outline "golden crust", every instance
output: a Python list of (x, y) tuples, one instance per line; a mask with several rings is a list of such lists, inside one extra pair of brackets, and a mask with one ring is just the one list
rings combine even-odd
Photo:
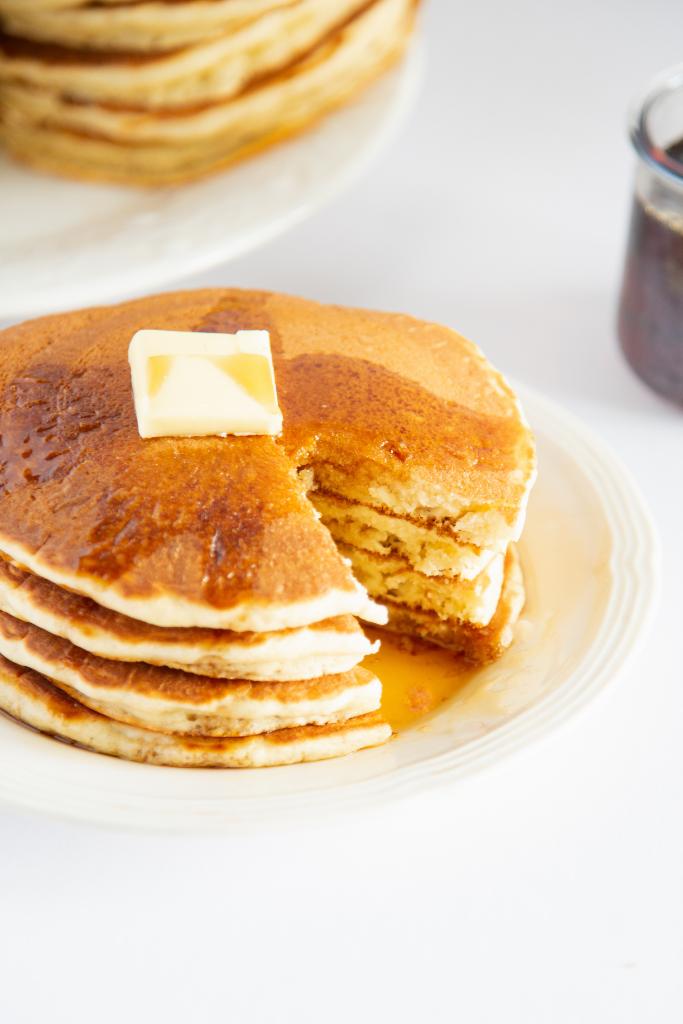
[[(0, 556), (0, 584), (14, 588), (20, 588), (30, 606), (73, 626), (77, 626), (85, 633), (101, 632), (132, 645), (149, 641), (162, 643), (167, 647), (192, 645), (203, 649), (208, 653), (223, 645), (232, 644), (247, 647), (264, 643), (264, 633), (251, 631), (233, 632), (226, 630), (195, 627), (161, 627), (117, 613), (88, 598), (58, 586), (9, 562)], [(314, 631), (332, 630), (340, 634), (357, 634), (360, 628), (353, 616), (340, 616), (309, 624), (307, 628)], [(280, 631), (280, 635), (291, 634), (297, 631), (292, 629)]]
[(344, 104), (401, 56), (410, 36), (417, 0), (373, 0), (293, 63), (261, 78), (257, 72), (242, 92), (230, 98), (175, 110), (126, 111), (98, 102), (73, 103), (76, 87), (62, 92), (12, 82), (12, 55), (5, 60), (6, 81), (0, 113), (0, 134), (10, 152), (19, 159), (44, 170), (80, 178), (138, 185), (157, 185), (177, 183), (216, 172), (279, 141), (305, 130), (331, 111)]
[(138, 0), (124, 4), (117, 0), (100, 0), (97, 4), (84, 0), (0, 0), (0, 14), (8, 29), (26, 38), (86, 48), (147, 52), (163, 52), (235, 31), (284, 7), (296, 7), (298, 0), (157, 0)]
[(270, 438), (165, 438), (143, 441), (137, 432), (126, 347), (138, 325), (200, 330), (215, 306), (209, 295), (199, 304), (161, 298), (139, 304), (52, 317), (3, 332), (5, 358), (1, 368), (3, 462), (0, 468), (0, 548), (17, 547), (39, 558), (41, 566), (82, 579), (85, 594), (90, 580), (125, 599), (171, 595), (189, 603), (220, 610), (255, 601), (264, 607), (320, 598), (330, 590), (353, 592), (356, 587), (325, 529), (316, 520), (282, 448)]
[(13, 662), (45, 675), (54, 685), (86, 706), (118, 721), (169, 734), (211, 736), (234, 736), (253, 735), (301, 724), (320, 724), (344, 720), (379, 707), (381, 687), (375, 676), (366, 669), (356, 667), (348, 672), (311, 679), (282, 682), (253, 682), (245, 680), (217, 680), (172, 669), (106, 659), (89, 654), (67, 641), (0, 612), (0, 654)]
[[(119, 305), (44, 318), (3, 331), (0, 375), (3, 415), (3, 459), (0, 468), (0, 550), (30, 567), (29, 554), (45, 577), (68, 574), (72, 588), (104, 604), (169, 597), (193, 607), (219, 610), (254, 601), (264, 608), (319, 598), (329, 591), (352, 593), (355, 585), (326, 530), (318, 522), (296, 479), (295, 467), (334, 461), (350, 480), (367, 476), (410, 491), (417, 481), (423, 505), (437, 505), (445, 494), (462, 499), (465, 511), (490, 507), (516, 519), (522, 510), (534, 470), (533, 441), (511, 390), (473, 345), (449, 329), (402, 316), (327, 306), (271, 293), (227, 289), (167, 294)], [(269, 438), (164, 438), (142, 441), (137, 433), (126, 353), (131, 336), (142, 327), (213, 331), (259, 328), (270, 332), (285, 430), (279, 444)]]
[(45, 677), (29, 669), (20, 667), (0, 656), (0, 710), (19, 721), (44, 733), (98, 752), (145, 763), (183, 767), (263, 767), (333, 757), (387, 741), (392, 731), (378, 711), (339, 723), (295, 727), (257, 736), (214, 738), (167, 735), (114, 721), (88, 708), (50, 683)]
[(53, 666), (44, 673), (58, 682), (65, 671), (78, 673), (89, 686), (114, 691), (125, 691), (183, 704), (198, 709), (229, 694), (257, 701), (277, 700), (286, 703), (327, 696), (367, 683), (373, 675), (359, 666), (341, 675), (329, 675), (314, 679), (274, 682), (218, 679), (160, 666), (106, 659), (93, 655), (38, 627), (0, 612), (0, 648), (9, 643), (19, 644), (27, 655)]

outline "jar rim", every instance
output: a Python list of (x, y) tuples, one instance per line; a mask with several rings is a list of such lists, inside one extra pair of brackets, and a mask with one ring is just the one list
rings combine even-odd
[[(663, 97), (677, 91), (683, 91), (683, 63), (664, 70), (652, 80), (642, 96), (634, 105), (630, 119), (629, 132), (631, 141), (639, 157), (651, 168), (667, 180), (683, 186), (683, 160), (677, 160), (653, 140), (648, 124), (649, 118), (657, 102)], [(683, 123), (680, 130), (683, 139)]]

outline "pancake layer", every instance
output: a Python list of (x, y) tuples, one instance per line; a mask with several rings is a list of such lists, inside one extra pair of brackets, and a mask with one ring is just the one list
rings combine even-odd
[(13, 35), (0, 40), (0, 137), (15, 156), (38, 167), (72, 176), (144, 185), (169, 184), (207, 174), (300, 131), (351, 98), (400, 56), (411, 34), (417, 0), (301, 0), (248, 25), (232, 37), (226, 36), (153, 60), (128, 57), (126, 66), (101, 54), (66, 52), (28, 45)]
[(498, 605), (502, 589), (504, 555), (495, 556), (481, 573), (472, 580), (462, 580), (448, 576), (428, 576), (415, 570), (408, 561), (397, 556), (371, 553), (363, 549), (340, 544), (339, 549), (351, 562), (356, 576), (379, 601), (393, 600), (410, 608), (435, 612), (440, 618), (460, 620), (483, 626), (490, 622)]
[(392, 731), (377, 712), (337, 724), (288, 729), (256, 736), (236, 738), (203, 738), (163, 734), (120, 723), (89, 709), (51, 684), (44, 676), (0, 657), (0, 710), (39, 731), (97, 752), (139, 762), (177, 767), (253, 768), (288, 764), (336, 757), (385, 742)]
[(60, 0), (0, 0), (0, 15), (8, 31), (25, 38), (88, 49), (121, 51), (161, 52), (193, 44), (205, 39), (233, 32), (275, 10), (296, 5), (296, 0), (175, 0), (153, 0), (149, 2), (117, 3), (106, 0), (79, 3)]
[(156, 626), (119, 614), (0, 559), (0, 610), (58, 636), (95, 655), (124, 662), (143, 662), (153, 665), (163, 665), (217, 678), (277, 681), (309, 679), (348, 671), (376, 647), (368, 641), (354, 617), (343, 616), (302, 627), (273, 633), (239, 632), (197, 628), (166, 628)]
[(107, 104), (114, 110), (144, 111), (181, 109), (228, 99), (243, 91), (259, 79), (291, 66), (367, 5), (367, 0), (301, 0), (234, 31), (173, 52), (141, 56), (95, 51), (82, 52), (77, 49), (34, 43), (6, 34), (0, 37), (0, 79), (51, 92), (72, 101)]
[(404, 559), (419, 572), (429, 576), (456, 576), (465, 580), (472, 580), (482, 572), (499, 552), (475, 547), (460, 541), (456, 530), (446, 522), (424, 522), (409, 514), (393, 514), (385, 508), (377, 508), (311, 488), (309, 498), (321, 515), (323, 524), (329, 529), (336, 541), (379, 555), (394, 555)]
[(227, 681), (139, 663), (126, 663), (97, 657), (52, 634), (0, 612), (0, 654), (15, 663), (42, 673), (54, 684), (87, 706), (113, 719), (161, 732), (205, 736), (237, 736), (252, 735), (292, 726), (337, 722), (379, 709), (382, 684), (369, 672), (361, 667), (343, 674), (304, 681), (273, 682)]
[(452, 651), (474, 665), (482, 665), (498, 659), (513, 641), (515, 625), (524, 606), (525, 598), (523, 575), (515, 546), (511, 545), (506, 555), (504, 580), (500, 598), (494, 616), (486, 626), (478, 626), (459, 618), (445, 618), (432, 611), (406, 606), (390, 599), (385, 602), (389, 612), (389, 622), (386, 628), (396, 633), (411, 635)]

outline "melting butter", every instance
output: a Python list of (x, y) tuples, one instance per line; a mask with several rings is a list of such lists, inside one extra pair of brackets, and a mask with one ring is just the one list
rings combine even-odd
[(282, 416), (278, 406), (269, 335), (266, 331), (239, 331), (235, 334), (144, 330), (136, 333), (130, 344), (129, 353), (134, 400), (139, 432), (142, 437), (171, 436), (277, 434), (282, 430)]

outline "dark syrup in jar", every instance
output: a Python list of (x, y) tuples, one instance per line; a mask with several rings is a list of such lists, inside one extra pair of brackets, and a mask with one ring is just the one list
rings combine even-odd
[[(636, 195), (633, 206), (619, 312), (619, 336), (622, 348), (633, 369), (656, 391), (683, 405), (683, 198), (680, 216), (658, 210)], [(668, 148), (667, 154), (673, 160), (683, 164), (683, 138)]]

